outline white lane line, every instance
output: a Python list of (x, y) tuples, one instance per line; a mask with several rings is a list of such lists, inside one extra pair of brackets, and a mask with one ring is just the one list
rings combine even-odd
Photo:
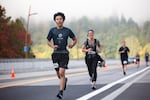
[(137, 75), (149, 69), (150, 67), (147, 67), (143, 69), (142, 70), (128, 76), (118, 80), (107, 85), (106, 85), (103, 87), (99, 89), (89, 93), (79, 98), (76, 99), (79, 100), (85, 100), (89, 99), (94, 96), (110, 88), (115, 85), (124, 81)]
[(102, 99), (99, 100), (112, 100), (116, 98), (118, 96), (128, 88), (134, 83), (136, 82), (150, 72), (150, 70), (148, 70), (148, 71), (139, 76), (133, 80), (131, 82), (127, 83), (118, 89), (107, 96)]

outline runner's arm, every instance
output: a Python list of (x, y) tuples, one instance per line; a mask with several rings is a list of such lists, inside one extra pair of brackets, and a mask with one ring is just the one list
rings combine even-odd
[(69, 48), (73, 48), (76, 44), (77, 43), (77, 39), (75, 37), (71, 40), (73, 40), (73, 44), (69, 44), (68, 46)]
[(47, 42), (48, 46), (49, 46), (54, 49), (54, 50), (58, 48), (58, 45), (52, 45), (54, 44), (50, 41)]
[(82, 52), (86, 52), (85, 53), (93, 50), (90, 48), (87, 49), (85, 45), (83, 45), (82, 48)]
[(98, 48), (97, 52), (100, 53), (101, 53), (101, 45), (98, 41), (98, 46), (97, 44)]

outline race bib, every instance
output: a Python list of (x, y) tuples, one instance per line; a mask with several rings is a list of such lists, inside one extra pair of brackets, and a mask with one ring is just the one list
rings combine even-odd
[(127, 64), (127, 63), (126, 59), (124, 62), (123, 60), (123, 64)]

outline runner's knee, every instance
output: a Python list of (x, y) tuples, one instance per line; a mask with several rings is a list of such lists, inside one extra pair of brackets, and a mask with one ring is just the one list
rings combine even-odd
[(60, 78), (61, 77), (65, 77), (65, 71), (64, 70), (60, 70), (59, 73)]

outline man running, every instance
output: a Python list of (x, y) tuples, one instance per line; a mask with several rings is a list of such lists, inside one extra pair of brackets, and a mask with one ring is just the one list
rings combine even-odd
[(146, 49), (145, 58), (146, 66), (148, 66), (149, 58), (149, 54)]
[(128, 47), (126, 46), (126, 42), (124, 41), (122, 41), (122, 45), (119, 49), (119, 52), (120, 56), (123, 69), (123, 74), (126, 75), (126, 70), (128, 62), (128, 54), (130, 51)]
[[(56, 27), (51, 28), (49, 32), (47, 37), (48, 43), (49, 46), (54, 49), (54, 50), (51, 56), (52, 56), (52, 60), (58, 77), (60, 81), (60, 89), (58, 94), (57, 95), (58, 98), (61, 99), (62, 99), (63, 95), (63, 91), (64, 91), (66, 87), (67, 79), (65, 76), (65, 69), (69, 68), (67, 67), (69, 60), (69, 51), (67, 49), (67, 44), (69, 49), (70, 48), (74, 47), (77, 42), (77, 40), (74, 34), (71, 29), (68, 28), (63, 26), (63, 24), (65, 20), (65, 15), (61, 12), (59, 12), (54, 14), (54, 20), (56, 24)], [(73, 42), (73, 43), (68, 45), (68, 37), (72, 38)], [(51, 43), (51, 38), (54, 41), (52, 42)]]
[(137, 51), (136, 56), (136, 60), (137, 68), (141, 67), (140, 66), (140, 55)]

